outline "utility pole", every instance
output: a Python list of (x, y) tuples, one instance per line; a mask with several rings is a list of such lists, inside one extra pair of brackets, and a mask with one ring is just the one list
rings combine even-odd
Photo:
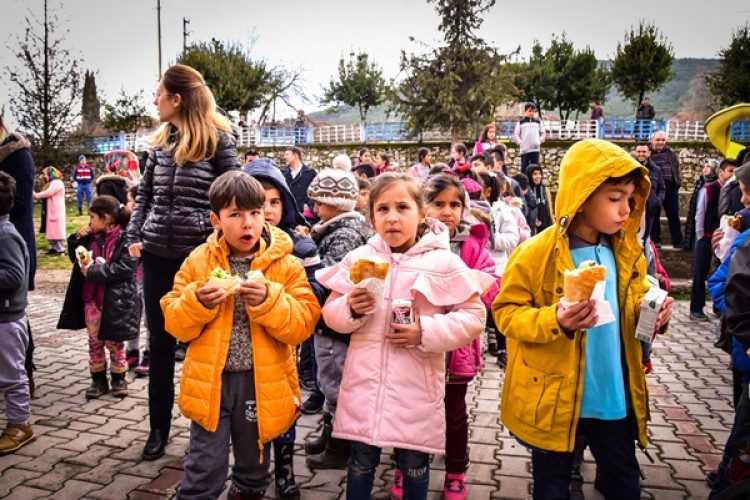
[(158, 47), (158, 70), (159, 80), (161, 80), (162, 72), (162, 60), (161, 27), (161, 0), (157, 0), (157, 25)]
[(186, 52), (187, 48), (187, 39), (189, 35), (189, 33), (186, 26), (190, 24), (190, 20), (184, 17), (183, 18), (183, 57)]

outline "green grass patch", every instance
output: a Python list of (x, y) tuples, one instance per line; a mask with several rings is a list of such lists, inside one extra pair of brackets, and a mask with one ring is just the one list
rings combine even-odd
[[(38, 232), (41, 221), (41, 210), (38, 204), (35, 204), (34, 225), (36, 229), (37, 265), (38, 270), (47, 269), (64, 269), (68, 270), (72, 269), (72, 264), (66, 254), (62, 255), (47, 255), (46, 252), (51, 248), (46, 237)], [(89, 223), (89, 218), (88, 214), (79, 217), (75, 202), (66, 201), (66, 235), (77, 233), (83, 227)]]

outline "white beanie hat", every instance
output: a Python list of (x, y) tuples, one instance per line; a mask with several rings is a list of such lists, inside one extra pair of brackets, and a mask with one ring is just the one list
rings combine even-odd
[(351, 167), (351, 159), (346, 155), (337, 155), (332, 162), (334, 168), (326, 168), (319, 172), (308, 188), (308, 194), (310, 198), (317, 202), (332, 206), (337, 209), (346, 212), (354, 210), (359, 192), (358, 184), (354, 176), (350, 173)]

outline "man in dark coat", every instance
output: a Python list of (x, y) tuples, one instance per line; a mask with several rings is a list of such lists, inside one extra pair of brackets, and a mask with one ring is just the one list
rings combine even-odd
[(287, 165), (282, 170), (286, 182), (294, 197), (298, 207), (302, 212), (305, 217), (311, 224), (318, 220), (313, 211), (314, 203), (308, 196), (307, 191), (310, 184), (317, 176), (317, 172), (312, 168), (302, 163), (302, 152), (297, 146), (289, 146), (284, 153), (284, 159)]

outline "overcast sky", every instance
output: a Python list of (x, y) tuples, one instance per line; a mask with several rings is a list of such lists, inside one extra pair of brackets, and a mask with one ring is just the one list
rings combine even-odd
[[(302, 105), (308, 112), (321, 108), (317, 101), (335, 69), (342, 54), (362, 50), (383, 68), (386, 78), (397, 77), (400, 51), (421, 51), (421, 46), (409, 41), (409, 37), (433, 45), (440, 40), (439, 19), (432, 5), (423, 0), (218, 0), (161, 0), (162, 44), (162, 67), (166, 69), (182, 49), (183, 16), (189, 19), (189, 41), (207, 41), (213, 38), (249, 43), (254, 39), (251, 57), (265, 60), (272, 66), (302, 67), (305, 87), (314, 103)], [(676, 57), (714, 58), (721, 48), (729, 44), (732, 31), (750, 20), (750, 4), (745, 0), (660, 0), (603, 1), (599, 0), (537, 0), (528, 2), (499, 0), (486, 16), (480, 34), (506, 54), (519, 46), (526, 57), (536, 39), (547, 47), (553, 34), (565, 33), (578, 49), (589, 45), (599, 59), (611, 58), (627, 30), (641, 19), (654, 22), (673, 45)], [(70, 29), (66, 44), (83, 58), (85, 68), (98, 71), (96, 81), (101, 97), (113, 99), (123, 87), (129, 95), (142, 90), (150, 96), (158, 81), (157, 46), (157, 0), (50, 0), (50, 5), (58, 6), (63, 25)], [(0, 25), (0, 107), (9, 100), (7, 67), (18, 63), (6, 45), (15, 46), (16, 37), (22, 36), (25, 28), (24, 17), (31, 11), (41, 15), (43, 0), (1, 0)], [(15, 122), (6, 106), (6, 119), (12, 127)], [(149, 104), (148, 110), (154, 114), (155, 108)], [(293, 115), (290, 109), (281, 116)]]

